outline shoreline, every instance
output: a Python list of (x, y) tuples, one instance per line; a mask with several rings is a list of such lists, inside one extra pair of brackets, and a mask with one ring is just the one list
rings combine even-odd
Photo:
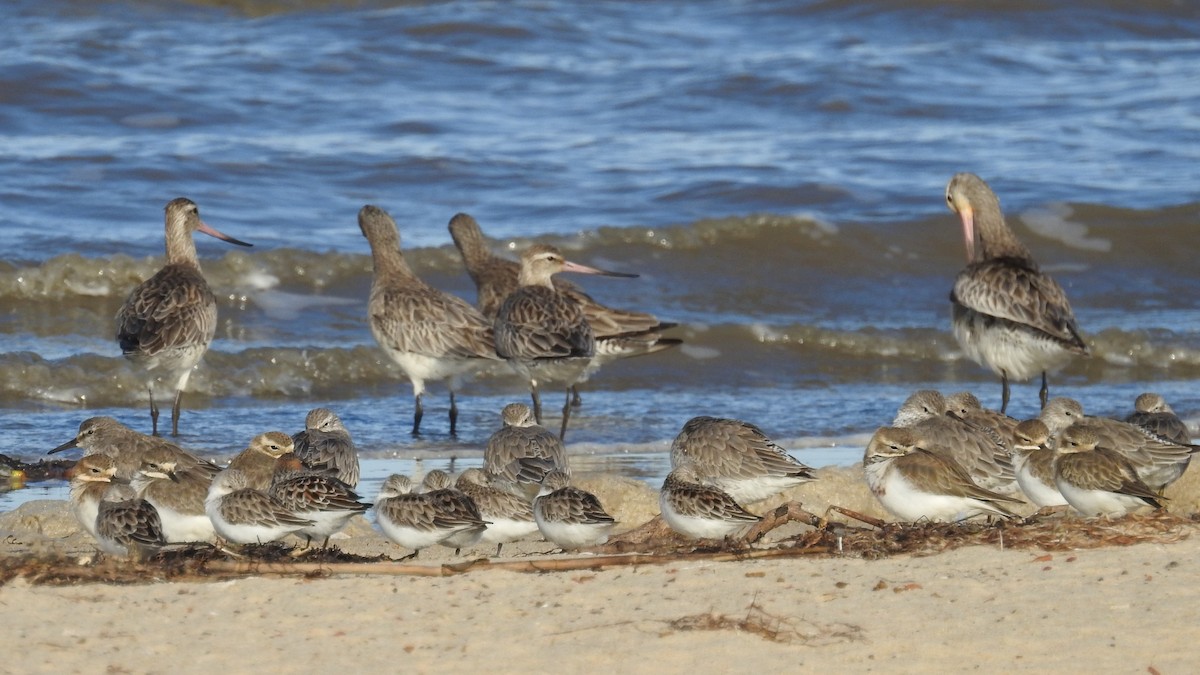
[[(971, 544), (949, 550), (894, 554), (874, 560), (848, 554), (720, 561), (681, 554), (664, 562), (525, 574), (496, 564), (450, 576), (398, 576), (390, 573), (277, 576), (261, 573), (187, 581), (145, 577), (141, 582), (44, 584), (19, 576), (0, 585), (0, 605), (29, 619), (4, 622), (8, 668), (22, 672), (203, 672), (216, 666), (296, 672), (409, 668), (424, 673), (450, 669), (591, 671), (615, 658), (635, 673), (796, 668), (849, 671), (1072, 670), (1098, 666), (1109, 672), (1178, 672), (1190, 669), (1200, 617), (1200, 538), (1191, 536), (1196, 522), (1165, 516), (1175, 525), (1157, 542), (1070, 550), (1071, 540), (1049, 532), (1059, 549), (1049, 552), (1008, 532), (1007, 545)], [(43, 500), (0, 515), (0, 558), (88, 560), (95, 547), (73, 522), (66, 502)], [(833, 502), (880, 515), (861, 481), (861, 468), (821, 470), (821, 479), (770, 503), (797, 497), (816, 515)], [(597, 477), (590, 486), (625, 524), (640, 524), (656, 513), (655, 492), (639, 480)], [(398, 558), (405, 554), (359, 516), (335, 544), (349, 554)], [(527, 540), (508, 545), (499, 561), (600, 560), (598, 556), (547, 556), (548, 543)], [(443, 563), (465, 563), (486, 552), (455, 558), (449, 549), (433, 546), (414, 561), (368, 563), (383, 568), (412, 565), (438, 570)], [(1066, 520), (1061, 529), (1090, 537), (1087, 529), (1131, 527), (1135, 524)], [(775, 541), (810, 527), (789, 525), (770, 535)], [(1195, 489), (1186, 474), (1176, 492)]]

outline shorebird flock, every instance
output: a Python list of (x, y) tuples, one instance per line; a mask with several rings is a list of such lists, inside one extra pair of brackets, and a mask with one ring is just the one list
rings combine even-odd
[[(72, 512), (105, 552), (140, 557), (170, 544), (204, 542), (234, 545), (271, 542), (292, 535), (325, 545), (355, 516), (373, 509), (378, 530), (415, 557), (426, 547), (502, 545), (537, 533), (564, 551), (605, 543), (616, 522), (595, 496), (573, 485), (563, 440), (580, 385), (609, 360), (659, 352), (681, 343), (661, 334), (673, 326), (647, 313), (606, 307), (556, 275), (563, 272), (632, 277), (571, 262), (552, 246), (537, 243), (522, 252), (519, 263), (493, 254), (473, 217), (456, 214), (448, 229), (478, 290), (476, 306), (423, 282), (404, 261), (397, 224), (383, 209), (363, 206), (357, 222), (370, 247), (374, 270), (366, 323), (381, 349), (411, 381), (414, 403), (411, 434), (420, 434), (426, 382), (447, 381), (450, 434), (457, 430), (457, 387), (481, 368), (504, 361), (528, 383), (532, 405), (510, 404), (501, 411), (502, 426), (487, 441), (483, 466), (454, 477), (435, 470), (422, 477), (390, 476), (371, 505), (355, 493), (360, 467), (351, 435), (333, 410), (313, 408), (299, 433), (266, 432), (223, 468), (158, 437), (154, 384), (160, 372), (175, 386), (171, 433), (177, 435), (181, 394), (215, 334), (216, 304), (200, 270), (192, 234), (195, 230), (247, 247), (201, 222), (195, 203), (180, 197), (166, 206), (167, 265), (132, 292), (117, 316), (121, 352), (147, 373), (153, 435), (145, 436), (108, 417), (84, 420), (74, 438), (50, 452), (79, 447), (87, 453), (70, 472)], [(900, 406), (891, 424), (875, 431), (862, 461), (867, 485), (884, 508), (903, 521), (957, 521), (977, 516), (1014, 519), (1017, 504), (1110, 517), (1164, 504), (1163, 490), (1184, 473), (1195, 449), (1184, 425), (1159, 395), (1143, 394), (1127, 420), (1088, 417), (1077, 400), (1049, 397), (1048, 376), (1088, 351), (1062, 287), (1042, 271), (1006, 223), (997, 196), (979, 176), (962, 172), (947, 184), (946, 203), (961, 219), (968, 264), (956, 277), (950, 296), (952, 331), (966, 355), (1002, 379), (1001, 408), (989, 411), (969, 392), (916, 391)], [(667, 526), (687, 539), (740, 538), (763, 519), (746, 507), (817, 478), (753, 423), (699, 415), (685, 424), (671, 446), (671, 470), (660, 490), (660, 515)], [(1010, 383), (1041, 375), (1041, 413), (1036, 419), (1016, 420), (1006, 415)], [(565, 396), (557, 435), (542, 426), (541, 386), (562, 385)]]

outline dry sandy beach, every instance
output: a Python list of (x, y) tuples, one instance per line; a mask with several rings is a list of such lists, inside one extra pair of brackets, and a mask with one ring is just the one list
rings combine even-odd
[[(879, 560), (827, 556), (723, 562), (688, 560), (662, 564), (530, 574), (494, 569), (444, 577), (365, 575), (306, 579), (261, 576), (209, 582), (84, 583), (66, 586), (35, 585), (19, 577), (0, 586), (5, 672), (210, 672), (215, 668), (280, 672), (523, 671), (591, 672), (616, 667), (633, 672), (788, 670), (879, 672), (1019, 671), (1192, 672), (1200, 649), (1200, 545), (1192, 525), (1182, 524), (1168, 542), (1059, 551), (976, 545), (927, 556), (902, 555)], [(73, 523), (64, 502), (33, 502), (0, 517), (4, 555), (91, 555), (90, 541)], [(831, 502), (881, 515), (861, 485), (860, 469), (822, 469), (820, 482), (799, 487), (794, 493), (815, 513)], [(636, 482), (595, 476), (589, 484), (625, 523), (640, 523), (655, 512), (653, 490)], [(355, 522), (338, 545), (348, 552), (397, 558), (407, 553), (389, 544), (364, 521)], [(1172, 487), (1173, 507), (1194, 513), (1195, 474)], [(539, 560), (549, 545), (534, 540), (506, 548), (504, 560)], [(425, 565), (458, 560), (446, 549), (427, 549), (416, 562)]]

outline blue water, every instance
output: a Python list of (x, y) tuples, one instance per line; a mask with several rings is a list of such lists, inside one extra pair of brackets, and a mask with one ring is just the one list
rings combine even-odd
[[(569, 439), (596, 455), (661, 451), (686, 419), (700, 413), (745, 417), (798, 447), (813, 437), (858, 438), (886, 421), (912, 388), (970, 389), (995, 406), (1000, 388), (990, 373), (962, 359), (948, 331), (946, 294), (963, 258), (956, 222), (943, 203), (944, 183), (958, 170), (979, 173), (995, 188), (1019, 234), (1065, 288), (1097, 356), (1071, 366), (1052, 383), (1099, 414), (1124, 414), (1139, 391), (1157, 389), (1185, 416), (1200, 413), (1200, 296), (1192, 243), (1200, 207), (1200, 16), (1186, 4), (1122, 2), (690, 2), (172, 3), (13, 0), (0, 8), (0, 320), (0, 452), (29, 459), (67, 439), (85, 416), (110, 413), (139, 428), (148, 427), (141, 389), (112, 341), (112, 317), (128, 289), (161, 261), (163, 204), (181, 194), (197, 202), (207, 223), (256, 246), (244, 252), (200, 236), (200, 257), (222, 304), (218, 337), (185, 398), (184, 445), (226, 457), (266, 428), (296, 431), (309, 407), (337, 408), (372, 457), (481, 448), (504, 403), (526, 397), (512, 377), (485, 378), (463, 392), (462, 432), (456, 441), (444, 435), (444, 390), (432, 385), (423, 440), (407, 437), (412, 405), (407, 383), (377, 352), (363, 320), (371, 265), (354, 217), (361, 205), (375, 202), (395, 215), (415, 268), (436, 286), (474, 299), (444, 228), (454, 212), (470, 212), (509, 254), (534, 239), (550, 239), (584, 262), (643, 273), (637, 282), (597, 281), (587, 287), (601, 300), (680, 322), (686, 348), (612, 366), (589, 382)], [(1013, 394), (1016, 413), (1035, 413), (1036, 387), (1026, 384)]]

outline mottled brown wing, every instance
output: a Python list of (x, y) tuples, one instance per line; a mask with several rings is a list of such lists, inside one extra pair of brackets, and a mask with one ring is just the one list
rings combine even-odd
[(612, 523), (616, 520), (605, 511), (597, 498), (592, 494), (574, 487), (566, 487), (541, 498), (543, 513), (547, 520), (554, 522), (603, 523)]
[(319, 510), (344, 511), (366, 511), (371, 505), (359, 502), (360, 496), (344, 483), (333, 477), (312, 474), (297, 476), (272, 484), (270, 494), (286, 508), (293, 511)]
[(767, 475), (813, 477), (812, 470), (794, 459), (781, 447), (775, 443), (757, 426), (740, 420), (699, 417), (688, 422), (676, 442), (677, 449), (672, 452), (680, 456), (674, 460), (676, 464), (690, 458), (699, 467), (704, 467), (704, 477), (751, 478)]
[(594, 336), (579, 306), (548, 288), (537, 286), (527, 286), (519, 289), (505, 300), (498, 313), (495, 324), (495, 344), (497, 353), (503, 358), (526, 359), (582, 357), (592, 357), (595, 352)]
[(516, 471), (521, 468), (513, 463), (519, 459), (534, 458), (549, 460), (550, 470), (557, 468), (569, 474), (566, 452), (561, 440), (554, 434), (543, 428), (535, 427), (506, 427), (497, 431), (489, 438), (484, 457), (485, 469), (490, 473), (500, 475), (509, 481), (517, 479)]
[(132, 291), (117, 314), (117, 339), (124, 354), (156, 354), (165, 350), (184, 346), (209, 344), (215, 333), (217, 309), (214, 296), (198, 269), (181, 263), (166, 266)]
[(317, 429), (307, 429), (293, 435), (294, 453), (309, 469), (332, 476), (352, 487), (358, 484), (360, 467), (356, 449), (348, 432), (338, 430), (324, 431)]
[(431, 504), (434, 512), (434, 523), (440, 527), (445, 528), (463, 526), (486, 526), (476, 505), (469, 497), (460, 491), (452, 489), (441, 489), (424, 494)]
[(116, 503), (102, 503), (100, 513), (97, 519), (97, 533), (100, 537), (114, 540), (127, 545), (131, 543), (150, 546), (162, 546), (166, 545), (159, 515), (152, 505), (140, 499)]
[[(937, 493), (961, 497), (973, 498), (988, 502), (1022, 503), (1021, 500), (996, 493), (978, 486), (963, 467), (953, 459), (922, 449), (917, 449), (895, 460), (904, 464), (914, 482), (921, 482), (932, 486)], [(1004, 510), (1001, 506), (993, 504), (998, 508)]]
[(1142, 429), (1153, 437), (1162, 439), (1181, 445), (1191, 445), (1190, 433), (1185, 423), (1173, 413), (1153, 412), (1135, 412), (1126, 417), (1126, 422)]
[(664, 485), (667, 496), (676, 511), (699, 517), (719, 520), (757, 522), (762, 518), (745, 509), (726, 493), (720, 490), (697, 485), (687, 484), (669, 479), (669, 485)]
[(955, 302), (986, 315), (1006, 319), (1038, 330), (1086, 354), (1087, 348), (1079, 334), (1072, 311), (1062, 288), (1050, 277), (1043, 274), (1034, 267), (1005, 258), (972, 263), (957, 276), (951, 298)]
[(492, 327), (476, 309), (461, 299), (428, 286), (423, 285), (414, 287), (373, 287), (369, 303), (370, 319), (373, 331), (383, 345), (391, 349), (434, 357), (453, 356), (465, 358), (497, 359), (493, 344)]

